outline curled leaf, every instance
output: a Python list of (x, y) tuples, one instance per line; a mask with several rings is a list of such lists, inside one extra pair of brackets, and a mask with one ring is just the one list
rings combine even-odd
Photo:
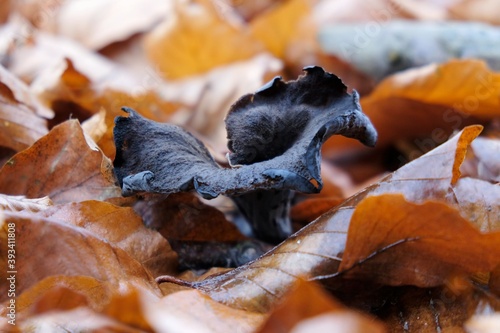
[(156, 123), (141, 117), (138, 113), (128, 108), (123, 108), (131, 117), (117, 117), (114, 133), (117, 150), (114, 165), (124, 195), (130, 195), (136, 192), (171, 193), (194, 189), (205, 198), (213, 198), (221, 194), (238, 195), (257, 190), (293, 190), (308, 193), (319, 192), (322, 187), (320, 172), (320, 149), (323, 142), (335, 133), (358, 139), (365, 144), (374, 146), (376, 139), (376, 131), (368, 119), (361, 111), (358, 93), (348, 94), (345, 86), (340, 79), (318, 67), (306, 67), (306, 74), (295, 81), (285, 83), (279, 77), (253, 94), (244, 95), (232, 106), (226, 122), (228, 132), (231, 164), (246, 164), (239, 167), (224, 169), (217, 165), (203, 144), (186, 131), (174, 125)]

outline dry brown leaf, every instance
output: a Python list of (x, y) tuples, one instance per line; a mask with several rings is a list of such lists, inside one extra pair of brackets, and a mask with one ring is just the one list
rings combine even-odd
[[(317, 198), (307, 199), (293, 206), (290, 212), (290, 216), (295, 224), (299, 224), (301, 227), (314, 220), (342, 202), (344, 198), (338, 197), (324, 197), (322, 198)], [(299, 229), (293, 228), (297, 231)]]
[[(403, 193), (408, 201), (418, 203), (430, 199), (442, 201), (455, 206), (454, 198), (450, 193), (452, 189), (452, 179), (459, 166), (455, 161), (465, 155), (465, 149), (481, 130), (481, 125), (466, 128), (449, 141), (427, 154), (398, 170), (378, 183), (367, 188), (317, 219), (258, 260), (224, 274), (210, 278), (191, 285), (205, 292), (213, 298), (231, 306), (254, 311), (265, 312), (272, 308), (298, 278), (321, 279), (338, 275), (338, 270), (345, 247), (347, 232), (351, 218), (357, 204), (368, 195), (378, 195), (392, 193)], [(468, 207), (462, 214), (472, 211)], [(441, 276), (440, 284), (446, 278)], [(440, 167), (430, 167), (434, 164)]]
[(212, 2), (199, 0), (190, 2), (177, 2), (174, 15), (170, 17), (153, 31), (146, 36), (144, 45), (147, 53), (152, 62), (158, 65), (160, 71), (164, 77), (175, 79), (203, 73), (222, 65), (251, 58), (263, 49), (259, 42), (254, 40), (242, 25), (227, 20), (218, 13)]
[[(444, 64), (434, 64), (394, 74), (381, 82), (370, 95), (361, 99), (361, 104), (364, 111), (373, 123), (379, 134), (377, 145), (381, 147), (405, 138), (413, 139), (420, 153), (425, 152), (444, 142), (452, 131), (460, 129), (478, 119), (484, 122), (499, 117), (500, 100), (498, 96), (500, 89), (500, 74), (489, 70), (483, 61), (472, 60), (452, 60)], [(325, 153), (329, 154), (329, 150), (340, 150), (354, 147), (355, 143), (342, 138), (337, 138), (326, 143)]]
[(311, 10), (310, 2), (307, 0), (290, 0), (277, 4), (269, 10), (261, 14), (250, 23), (250, 28), (253, 36), (258, 40), (262, 41), (266, 48), (275, 56), (279, 58), (283, 58), (288, 45), (290, 41), (297, 32), (301, 19), (309, 15)]
[(54, 16), (52, 32), (76, 40), (87, 48), (97, 50), (115, 42), (121, 41), (126, 39), (137, 33), (148, 31), (157, 23), (161, 21), (172, 10), (173, 2), (151, 0), (138, 2), (134, 0), (117, 1), (109, 0), (104, 1), (100, 0), (91, 0), (86, 2), (72, 1), (65, 1)]
[(149, 304), (146, 309), (146, 314), (150, 323), (157, 332), (196, 332), (231, 333), (236, 332), (247, 333), (254, 332), (256, 328), (260, 325), (265, 318), (264, 315), (247, 311), (237, 310), (214, 301), (207, 296), (195, 290), (188, 290), (171, 294), (163, 298), (157, 304)]
[(46, 277), (20, 294), (16, 299), (16, 308), (20, 319), (28, 317), (34, 314), (39, 314), (54, 310), (69, 310), (78, 306), (87, 306), (96, 311), (101, 311), (110, 300), (111, 294), (110, 287), (107, 282), (102, 282), (90, 276), (68, 276), (57, 275)]
[(290, 292), (285, 295), (278, 306), (274, 309), (265, 323), (257, 332), (262, 333), (289, 332), (309, 332), (318, 330), (322, 331), (323, 325), (317, 321), (321, 318), (325, 318), (329, 324), (328, 331), (359, 333), (372, 332), (385, 332), (384, 327), (380, 323), (347, 308), (328, 294), (318, 285), (300, 280), (295, 285)]
[(53, 115), (52, 111), (44, 107), (29, 90), (27, 86), (3, 67), (0, 67), (0, 146), (6, 147), (16, 151), (20, 151), (28, 147), (48, 132), (46, 118), (51, 118)]
[(38, 212), (46, 209), (53, 205), (53, 204), (49, 197), (38, 198), (32, 199), (28, 199), (24, 196), (11, 196), (5, 195), (0, 193), (0, 209), (10, 211), (21, 211)]
[(30, 198), (49, 196), (56, 203), (94, 199), (104, 200), (110, 198), (121, 196), (120, 188), (115, 185), (115, 179), (113, 174), (111, 161), (100, 151), (90, 139), (86, 138), (80, 125), (77, 120), (71, 120), (53, 128), (50, 133), (39, 140), (31, 147), (15, 155), (0, 170), (0, 192), (12, 195), (24, 195)]
[(477, 229), (483, 232), (487, 232), (500, 231), (500, 186), (478, 179), (468, 178), (464, 178), (459, 180), (453, 190), (453, 195), (455, 198), (455, 205), (459, 208), (461, 215), (475, 225)]
[(148, 118), (163, 122), (169, 120), (172, 113), (180, 106), (162, 100), (159, 95), (145, 86), (137, 86), (138, 90), (129, 92), (111, 89), (102, 89), (100, 82), (91, 82), (90, 78), (74, 66), (70, 59), (66, 58), (60, 65), (46, 76), (40, 78), (33, 84), (36, 88), (41, 99), (56, 112), (56, 116), (51, 122), (52, 126), (69, 118), (75, 118), (82, 122), (95, 117), (88, 125), (82, 125), (99, 146), (107, 157), (114, 158), (115, 150), (113, 135), (114, 118), (121, 115), (120, 107), (127, 106), (135, 108)]
[(487, 314), (498, 307), (498, 303), (482, 291), (474, 288), (468, 283), (462, 282), (459, 289), (444, 287), (425, 289), (410, 287), (394, 288), (389, 294), (379, 311), (384, 314), (384, 322), (389, 328), (391, 332), (420, 332), (425, 333), (448, 332), (468, 332), (464, 326), (469, 318), (475, 314)]
[[(153, 278), (141, 264), (124, 251), (93, 235), (84, 229), (61, 223), (56, 220), (43, 218), (24, 213), (4, 212), (5, 220), (0, 236), (2, 240), (2, 260), (6, 262), (8, 225), (15, 224), (16, 246), (16, 294), (20, 294), (46, 277), (57, 275), (79, 276), (79, 275), (92, 277), (101, 281), (108, 281), (113, 284), (117, 284), (121, 279), (144, 286), (147, 289), (159, 294), (159, 290)], [(2, 295), (0, 300), (5, 301), (7, 294), (7, 284), (1, 284)], [(5, 279), (6, 272), (2, 272), (2, 279)]]
[(23, 31), (26, 27), (22, 24), (13, 25), (12, 29), (18, 29), (14, 33), (14, 39), (13, 44), (17, 46), (8, 50), (9, 57), (8, 70), (26, 82), (32, 83), (33, 91), (43, 91), (52, 83), (58, 81), (61, 73), (65, 68), (65, 59), (71, 59), (75, 68), (99, 89), (112, 88), (117, 90), (130, 91), (142, 86), (140, 81), (124, 68), (112, 62), (101, 55), (90, 51), (78, 43), (63, 37), (50, 35), (38, 30), (27, 40), (23, 39)]
[(113, 245), (123, 250), (143, 265), (154, 276), (165, 274), (175, 274), (177, 270), (177, 256), (165, 239), (157, 232), (146, 228), (141, 219), (131, 208), (118, 207), (108, 203), (97, 201), (86, 201), (78, 203), (71, 203), (55, 206), (40, 213), (45, 218), (55, 219), (67, 224), (84, 228), (93, 235), (101, 238)]
[(406, 201), (402, 195), (388, 194), (368, 197), (358, 204), (351, 219), (345, 250), (339, 270), (363, 279), (374, 281), (387, 285), (414, 285), (422, 287), (431, 287), (443, 283), (446, 278), (460, 274), (492, 271), (500, 262), (499, 254), (500, 232), (482, 234), (461, 216), (459, 212), (444, 203), (428, 201), (422, 204), (414, 204)]

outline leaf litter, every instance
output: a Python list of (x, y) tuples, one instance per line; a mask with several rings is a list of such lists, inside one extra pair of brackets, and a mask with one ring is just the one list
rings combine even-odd
[[(477, 59), (447, 60), (406, 71), (399, 70), (378, 83), (356, 69), (356, 62), (326, 54), (314, 39), (328, 25), (357, 21), (363, 29), (374, 22), (387, 29), (387, 17), (409, 19), (398, 23), (409, 27), (421, 20), (476, 20), (496, 24), (494, 1), (418, 2), (375, 1), (367, 5), (352, 1), (254, 1), (177, 1), (170, 9), (156, 3), (134, 19), (113, 25), (118, 16), (135, 7), (121, 5), (109, 16), (95, 4), (85, 6), (68, 1), (37, 1), (30, 7), (12, 2), (0, 5), (1, 92), (0, 111), (3, 129), (0, 136), (1, 172), (1, 239), (8, 238), (8, 223), (15, 223), (18, 261), (17, 327), (8, 324), (6, 291), (2, 289), (1, 328), (23, 331), (42, 329), (184, 332), (256, 332), (268, 329), (301, 332), (335, 327), (352, 332), (411, 331), (432, 332), (494, 329), (500, 291), (498, 255), (499, 188), (497, 166), (498, 73)], [(151, 120), (183, 125), (206, 145), (218, 164), (229, 168), (223, 119), (234, 102), (279, 74), (285, 81), (296, 77), (304, 66), (316, 64), (337, 75), (361, 94), (360, 105), (378, 132), (379, 140), (373, 154), (351, 140), (337, 137), (323, 143), (321, 165), (322, 193), (311, 196), (295, 193), (289, 203), (296, 226), (322, 216), (263, 256), (270, 244), (257, 251), (257, 241), (245, 227), (234, 203), (221, 199), (206, 201), (190, 193), (156, 197), (146, 194), (122, 198), (111, 162), (114, 158), (113, 123), (122, 106), (132, 107)], [(224, 264), (238, 250), (233, 266), (248, 260), (255, 260), (231, 271), (211, 266)], [(487, 132), (473, 141), (481, 129), (467, 124), (485, 124)], [(192, 16), (204, 17), (195, 24), (181, 19)], [(6, 258), (6, 241), (0, 242), (2, 261)], [(169, 274), (164, 280), (178, 283), (156, 283), (160, 274)], [(195, 46), (171, 41), (202, 40)], [(89, 28), (88, 17), (104, 18)], [(412, 59), (414, 48), (401, 50)], [(166, 43), (178, 53), (159, 48)], [(460, 134), (447, 141), (451, 133), (463, 130)], [(379, 42), (381, 53), (388, 50)]]

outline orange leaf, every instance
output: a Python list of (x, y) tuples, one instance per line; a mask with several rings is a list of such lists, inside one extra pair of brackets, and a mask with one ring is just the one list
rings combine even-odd
[[(20, 294), (25, 290), (47, 277), (55, 275), (64, 275), (75, 276), (80, 275), (92, 277), (102, 281), (109, 281), (115, 284), (121, 280), (125, 280), (137, 283), (158, 294), (159, 290), (153, 279), (141, 264), (124, 251), (102, 239), (91, 234), (84, 229), (63, 224), (53, 219), (46, 219), (23, 213), (4, 212), (5, 220), (0, 231), (2, 260), (6, 268), (8, 226), (15, 225), (16, 253), (16, 293)], [(7, 296), (7, 284), (1, 284), (0, 289), (2, 302)], [(1, 278), (5, 280), (6, 271), (1, 272)]]
[(15, 155), (0, 170), (0, 192), (13, 195), (25, 195), (30, 198), (49, 196), (55, 204), (72, 201), (81, 201), (89, 199), (98, 199), (103, 200), (114, 197), (121, 196), (121, 191), (115, 184), (111, 161), (105, 157), (90, 139), (86, 138), (78, 121), (71, 120), (53, 128), (50, 133), (39, 140), (31, 147)]
[[(306, 332), (310, 332), (315, 329), (322, 329), (318, 321), (325, 320), (330, 323), (328, 330), (331, 331), (359, 333), (363, 332), (386, 332), (380, 323), (373, 320), (356, 312), (346, 308), (318, 286), (314, 283), (298, 280), (290, 292), (285, 295), (278, 306), (274, 309), (264, 325), (260, 328), (259, 333), (285, 332), (295, 331)], [(303, 326), (307, 326), (309, 330), (305, 330)]]
[(262, 48), (260, 44), (251, 38), (242, 26), (228, 20), (219, 13), (214, 4), (207, 1), (200, 0), (192, 2), (176, 2), (176, 13), (145, 37), (145, 50), (151, 60), (158, 65), (163, 76), (175, 79), (203, 73), (215, 67), (233, 62), (247, 59), (257, 54)]
[(308, 0), (289, 0), (284, 2), (275, 5), (275, 6), (252, 21), (250, 26), (252, 34), (255, 38), (263, 42), (267, 49), (274, 55), (279, 58), (283, 58), (288, 44), (297, 32), (299, 23), (301, 19), (309, 15), (311, 9)]
[[(402, 195), (387, 194), (385, 195), (368, 197), (358, 204), (351, 219), (346, 246), (339, 272), (344, 272), (389, 285), (415, 285), (423, 287), (434, 286), (444, 282), (446, 278), (457, 274), (472, 273), (480, 271), (492, 271), (500, 262), (499, 254), (500, 232), (482, 235), (454, 209), (443, 203), (429, 201), (419, 205), (407, 202)], [(348, 271), (355, 268), (352, 272)]]
[(103, 239), (126, 252), (148, 269), (153, 276), (164, 274), (173, 274), (177, 272), (177, 256), (168, 243), (159, 233), (144, 226), (140, 217), (136, 215), (132, 208), (126, 208), (118, 207), (108, 203), (97, 201), (86, 201), (78, 203), (72, 203), (55, 206), (40, 213), (42, 217), (58, 220), (66, 224), (80, 227), (85, 229), (93, 235)]
[[(215, 299), (231, 306), (265, 313), (284, 295), (298, 278), (315, 279), (324, 280), (329, 277), (338, 276), (338, 270), (345, 247), (351, 217), (357, 205), (368, 195), (378, 195), (390, 193), (403, 193), (409, 202), (420, 202), (431, 199), (445, 202), (451, 205), (456, 205), (455, 197), (449, 194), (453, 189), (451, 183), (457, 148), (469, 143), (471, 139), (481, 131), (482, 126), (472, 126), (466, 128), (461, 132), (444, 144), (418, 159), (404, 166), (378, 183), (370, 186), (342, 203), (299, 231), (268, 253), (255, 261), (224, 274), (208, 278), (204, 281), (192, 283), (193, 287), (200, 289)], [(460, 212), (465, 215), (475, 211), (468, 207)], [(484, 203), (479, 195), (475, 207), (480, 207)], [(485, 222), (480, 218), (474, 222), (480, 225)]]

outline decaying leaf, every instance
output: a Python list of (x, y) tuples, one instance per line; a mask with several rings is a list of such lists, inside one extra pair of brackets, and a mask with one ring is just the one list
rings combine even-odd
[[(475, 137), (482, 130), (481, 125), (466, 128), (449, 141), (413, 162), (406, 165), (387, 177), (347, 200), (299, 231), (277, 247), (259, 259), (222, 275), (212, 277), (190, 285), (205, 292), (215, 299), (234, 307), (264, 312), (273, 307), (277, 300), (281, 298), (298, 278), (325, 280), (327, 284), (334, 283), (324, 279), (339, 276), (338, 270), (345, 248), (350, 221), (358, 203), (370, 195), (378, 195), (394, 193), (398, 194), (403, 193), (407, 201), (414, 203), (421, 203), (426, 200), (438, 200), (460, 209), (455, 200), (452, 181), (465, 155), (465, 151)], [(442, 284), (449, 275), (435, 277), (434, 284)], [(461, 212), (466, 218), (471, 209), (466, 209)], [(435, 163), (438, 167), (430, 167)], [(477, 204), (481, 204), (479, 196)]]
[(45, 210), (38, 215), (59, 221), (66, 224), (84, 228), (95, 236), (100, 237), (115, 246), (123, 250), (143, 265), (154, 276), (161, 274), (175, 274), (177, 270), (177, 257), (166, 240), (157, 232), (146, 228), (139, 216), (137, 216), (131, 208), (118, 207), (108, 203), (97, 201), (83, 201), (83, 202), (58, 205)]
[(48, 195), (54, 203), (60, 203), (93, 199), (103, 200), (121, 195), (119, 189), (115, 184), (115, 179), (113, 175), (111, 161), (106, 157), (102, 153), (89, 138), (85, 136), (79, 123), (75, 120), (71, 120), (53, 128), (50, 133), (43, 137), (29, 148), (15, 155), (0, 170), (0, 192), (12, 195), (24, 195), (30, 198), (36, 198)]
[[(16, 294), (20, 294), (43, 279), (52, 275), (89, 276), (102, 281), (109, 281), (115, 284), (122, 280), (130, 281), (146, 287), (148, 289), (159, 294), (159, 290), (152, 277), (141, 264), (124, 251), (102, 239), (95, 236), (82, 228), (64, 224), (54, 219), (47, 219), (20, 212), (3, 212), (5, 220), (0, 231), (3, 266), (6, 268), (8, 224), (14, 224), (16, 236), (16, 263), (17, 275)], [(4, 302), (7, 298), (7, 284), (1, 284), (0, 289), (3, 294), (0, 298)], [(2, 279), (6, 279), (4, 270), (2, 274)]]
[[(194, 189), (206, 198), (213, 198), (221, 194), (239, 194), (258, 189), (291, 189), (307, 193), (318, 192), (322, 186), (319, 170), (319, 150), (323, 142), (333, 134), (340, 134), (358, 139), (368, 145), (375, 145), (376, 133), (369, 121), (361, 112), (356, 92), (352, 95), (346, 93), (346, 88), (337, 77), (316, 67), (306, 68), (307, 74), (296, 81), (285, 83), (278, 77), (256, 93), (244, 96), (234, 104), (227, 118), (227, 123), (231, 164), (253, 163), (230, 169), (221, 169), (214, 161), (204, 146), (192, 136), (180, 128), (172, 125), (150, 122), (128, 108), (131, 117), (117, 119), (114, 132), (117, 151), (114, 166), (124, 195), (140, 192), (170, 193)], [(269, 112), (277, 114), (270, 120)]]
[(414, 285), (422, 287), (430, 287), (444, 283), (444, 278), (461, 274), (479, 272), (491, 272), (500, 262), (499, 254), (500, 232), (482, 234), (460, 215), (458, 211), (443, 203), (430, 201), (422, 204), (415, 204), (407, 202), (402, 195), (387, 194), (385, 195), (368, 197), (358, 204), (351, 218), (346, 245), (339, 271), (388, 285)]
[[(323, 27), (318, 36), (321, 45), (325, 52), (336, 56), (352, 64), (359, 70), (379, 80), (395, 72), (432, 63), (442, 63), (454, 58), (473, 58), (485, 60), (492, 69), (500, 70), (499, 52), (493, 46), (500, 36), (500, 29), (480, 23), (448, 22), (444, 23), (434, 22), (402, 21), (390, 21), (383, 24), (375, 23), (375, 28), (369, 27), (365, 24), (336, 24)], [(415, 31), (420, 31), (416, 35)]]
[[(368, 317), (354, 311), (348, 309), (325, 292), (320, 286), (310, 282), (306, 282), (302, 280), (298, 280), (291, 290), (283, 298), (280, 304), (274, 309), (264, 325), (260, 328), (259, 333), (290, 332), (301, 332), (322, 331), (327, 328), (328, 331), (346, 332), (355, 333), (369, 332), (378, 333), (385, 332), (384, 327), (378, 322)], [(327, 321), (323, 324), (320, 322)]]

